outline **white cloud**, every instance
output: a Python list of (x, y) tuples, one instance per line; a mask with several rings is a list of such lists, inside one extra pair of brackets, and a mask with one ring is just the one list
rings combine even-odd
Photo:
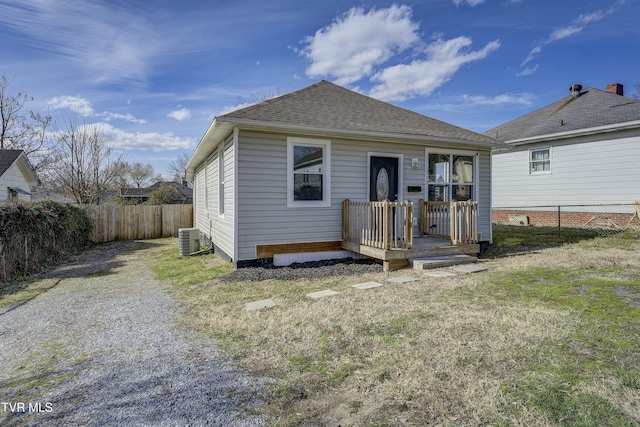
[(532, 60), (541, 52), (542, 52), (542, 46), (540, 45), (536, 45), (530, 52), (526, 59), (522, 62), (521, 66), (523, 66)]
[(195, 145), (196, 141), (191, 138), (184, 138), (176, 136), (171, 133), (144, 132), (128, 132), (118, 128), (113, 127), (110, 123), (102, 123), (96, 124), (102, 134), (116, 145), (128, 150), (150, 150), (156, 152), (164, 150), (185, 149), (190, 149)]
[(524, 70), (519, 73), (516, 74), (516, 76), (525, 76), (534, 74), (537, 70), (539, 65), (537, 64), (533, 67), (525, 68)]
[[(618, 6), (618, 4), (623, 4), (624, 0), (622, 3), (616, 3), (612, 8), (605, 12), (599, 11), (593, 13), (580, 15), (568, 25), (563, 27), (555, 28), (544, 42), (538, 44), (531, 50), (526, 59), (522, 62), (521, 66), (525, 65), (536, 57), (543, 50), (543, 46), (572, 36), (581, 32), (587, 25), (601, 20), (614, 11)], [(527, 69), (517, 75), (527, 75), (526, 72), (532, 69)]]
[(102, 113), (96, 115), (103, 118), (108, 122), (113, 119), (122, 120), (138, 124), (145, 124), (146, 120), (137, 118), (129, 113), (126, 114), (112, 113), (106, 111)]
[(453, 2), (456, 6), (460, 6), (460, 5), (465, 3), (472, 7), (476, 6), (485, 2), (485, 0), (453, 0)]
[(92, 107), (90, 102), (86, 99), (78, 97), (70, 96), (61, 96), (52, 98), (48, 102), (49, 108), (58, 109), (68, 109), (83, 115), (88, 116), (93, 115), (94, 111)]
[(153, 31), (151, 26), (135, 8), (126, 9), (107, 2), (83, 2), (36, 1), (27, 3), (21, 2), (4, 3), (0, 23), (14, 31), (22, 34), (35, 47), (70, 60), (85, 71), (96, 82), (120, 83), (145, 81), (148, 69), (148, 60), (160, 52), (163, 45), (160, 37)]
[[(310, 62), (305, 74), (310, 77), (331, 77), (339, 85), (351, 85), (366, 78), (375, 84), (368, 95), (387, 101), (401, 101), (412, 97), (429, 95), (434, 89), (451, 79), (462, 65), (484, 58), (490, 53), (500, 47), (500, 40), (492, 41), (480, 50), (470, 51), (471, 39), (463, 36), (447, 40), (439, 39), (427, 45), (418, 35), (419, 24), (412, 21), (412, 9), (408, 6), (393, 5), (384, 9), (372, 9), (367, 13), (361, 8), (353, 8), (302, 42), (308, 45), (298, 53)], [(413, 59), (410, 63), (399, 55), (410, 49)], [(485, 0), (465, 0), (468, 4), (475, 6)]]
[(449, 80), (459, 69), (463, 65), (484, 58), (492, 52), (500, 47), (500, 42), (496, 40), (489, 43), (479, 51), (467, 51), (473, 41), (467, 37), (458, 37), (454, 39), (446, 40), (439, 39), (426, 47), (425, 52), (427, 59), (421, 60), (416, 60), (409, 64), (401, 64), (388, 67), (372, 76), (372, 80), (378, 82), (369, 93), (373, 97), (387, 101), (402, 101), (415, 96), (427, 96), (435, 89)]
[(493, 109), (512, 108), (515, 106), (530, 107), (533, 103), (535, 99), (535, 95), (526, 92), (524, 93), (511, 93), (498, 95), (493, 97), (481, 95), (462, 95), (458, 97), (452, 98), (450, 102), (425, 105), (423, 109), (453, 112), (463, 112), (476, 109), (479, 107), (493, 107)]
[(178, 110), (172, 111), (171, 112), (167, 114), (167, 116), (174, 119), (178, 121), (185, 121), (191, 119), (191, 112), (189, 109), (183, 108)]
[(384, 9), (372, 9), (366, 14), (362, 8), (353, 8), (326, 27), (319, 30), (312, 36), (307, 37), (302, 42), (308, 45), (298, 53), (311, 62), (305, 73), (310, 77), (333, 76), (337, 84), (343, 85), (355, 82), (372, 74), (375, 66), (383, 64), (396, 54), (405, 50), (419, 42), (417, 33), (418, 25), (411, 20), (411, 7), (393, 5)]
[(515, 105), (519, 105), (528, 106), (532, 105), (536, 95), (529, 93), (522, 93), (520, 94), (503, 94), (492, 97), (489, 97), (481, 95), (477, 96), (463, 95), (462, 98), (463, 103), (467, 105), (478, 106), (492, 106)]

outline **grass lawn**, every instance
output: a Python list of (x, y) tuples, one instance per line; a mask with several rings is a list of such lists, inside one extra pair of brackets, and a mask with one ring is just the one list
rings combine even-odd
[[(174, 238), (166, 241), (151, 258), (154, 269), (176, 298), (185, 305), (184, 322), (205, 336), (217, 338), (223, 350), (245, 369), (268, 380), (268, 401), (264, 407), (274, 425), (512, 425), (631, 426), (640, 424), (640, 241), (637, 234), (626, 233), (611, 237), (574, 236), (566, 243), (536, 236), (539, 230), (520, 227), (497, 227), (492, 258), (481, 262), (490, 270), (485, 273), (438, 278), (410, 270), (317, 280), (245, 282), (226, 283), (217, 279), (232, 269), (215, 256), (179, 258)], [(267, 310), (245, 311), (244, 303), (270, 297), (279, 305)], [(349, 285), (369, 281), (383, 282), (385, 286), (360, 292)], [(308, 293), (331, 288), (340, 294), (316, 300), (304, 296)], [(388, 278), (411, 275), (419, 280), (395, 285)], [(505, 256), (516, 251), (523, 255)]]

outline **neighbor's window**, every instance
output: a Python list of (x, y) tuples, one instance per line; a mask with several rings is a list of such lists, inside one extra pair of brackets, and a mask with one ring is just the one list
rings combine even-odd
[(289, 138), (287, 147), (288, 155), (288, 206), (292, 207), (299, 206), (311, 206), (326, 207), (330, 206), (330, 142), (326, 140), (321, 140), (297, 138)]
[(550, 148), (544, 148), (546, 149), (530, 150), (530, 174), (543, 173), (550, 173), (550, 163), (551, 159), (550, 154)]

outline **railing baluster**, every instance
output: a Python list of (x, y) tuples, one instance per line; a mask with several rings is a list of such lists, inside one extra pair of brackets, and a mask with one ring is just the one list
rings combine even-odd
[(412, 247), (413, 219), (413, 206), (411, 201), (401, 202), (353, 202), (347, 199), (342, 204), (343, 213), (342, 218), (344, 223), (342, 229), (343, 240), (383, 249), (408, 248)]

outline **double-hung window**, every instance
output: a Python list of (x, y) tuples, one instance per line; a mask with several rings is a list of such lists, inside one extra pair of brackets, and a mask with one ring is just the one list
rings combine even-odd
[(287, 142), (287, 206), (292, 207), (330, 207), (331, 202), (330, 181), (330, 141), (313, 139), (290, 137)]
[(476, 175), (477, 169), (477, 154), (471, 153), (434, 153), (432, 152), (428, 154), (428, 171), (427, 182), (428, 192), (427, 196), (429, 201), (442, 201), (442, 202), (476, 200), (477, 181)]
[(547, 174), (551, 173), (551, 148), (540, 149), (530, 150), (529, 161), (529, 168), (530, 174)]

